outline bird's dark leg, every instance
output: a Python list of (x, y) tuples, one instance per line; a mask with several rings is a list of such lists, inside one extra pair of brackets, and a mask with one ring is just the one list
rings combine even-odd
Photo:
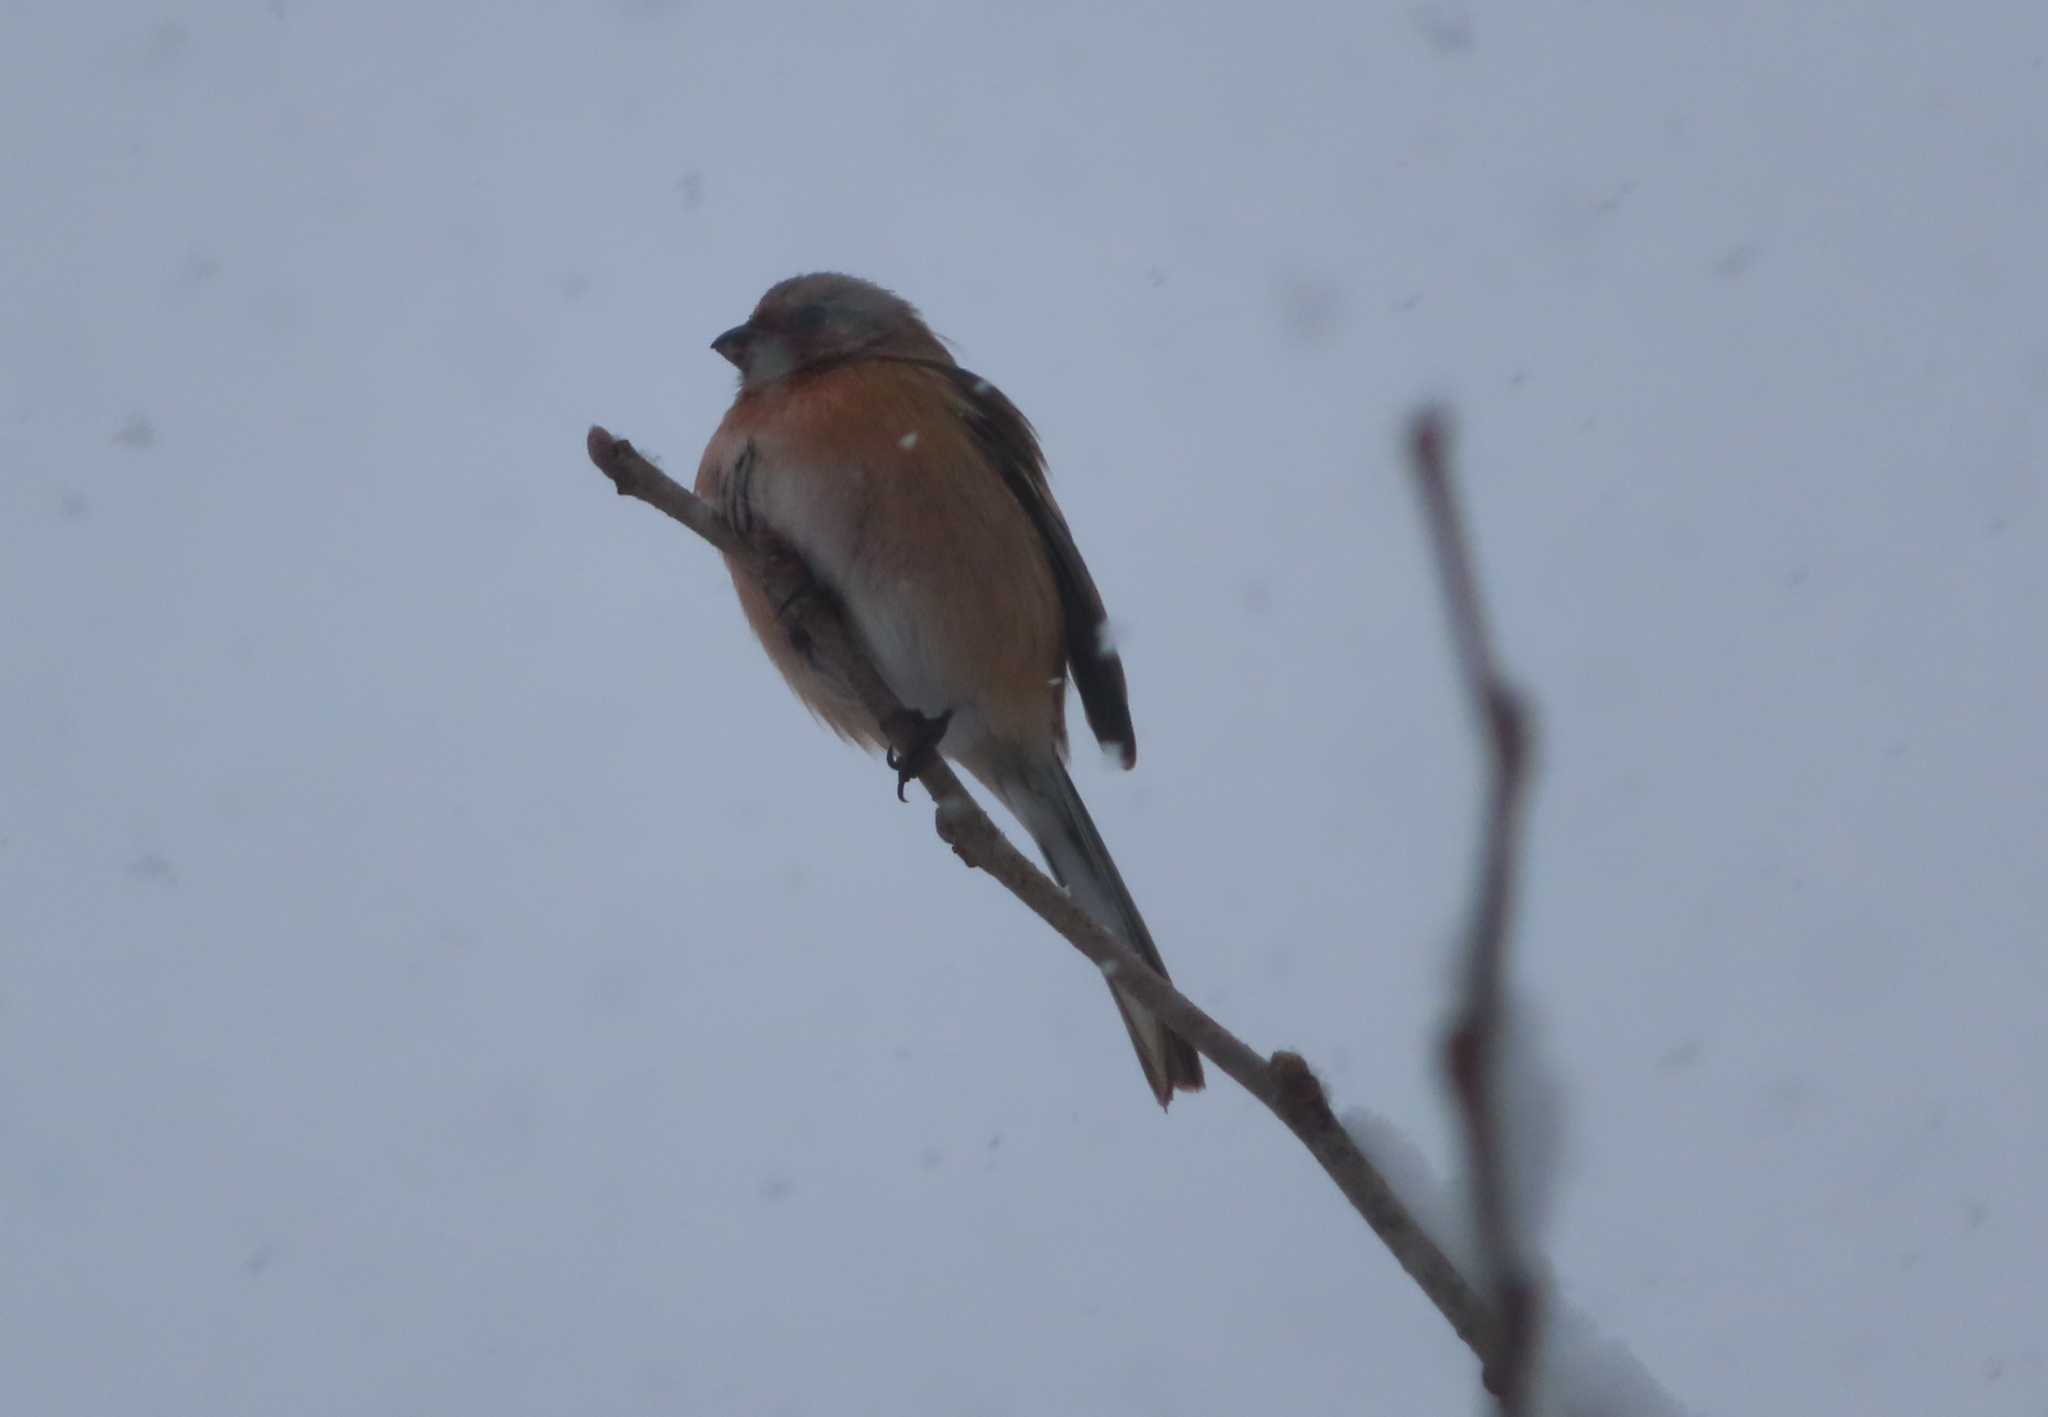
[(808, 661), (812, 658), (813, 645), (811, 637), (804, 624), (805, 611), (810, 603), (827, 599), (829, 594), (807, 572), (801, 583), (776, 608), (777, 617), (794, 648)]
[(934, 717), (905, 708), (885, 728), (891, 743), (885, 754), (886, 764), (898, 773), (898, 801), (907, 801), (904, 788), (931, 760), (950, 723), (953, 713), (950, 709)]

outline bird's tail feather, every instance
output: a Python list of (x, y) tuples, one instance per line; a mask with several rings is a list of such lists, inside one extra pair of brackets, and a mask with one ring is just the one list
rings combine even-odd
[[(1167, 972), (1143, 919), (1064, 765), (1054, 758), (1002, 776), (993, 786), (1029, 831), (1055, 876), (1084, 911), (1122, 940), (1163, 978)], [(1196, 1091), (1205, 1085), (1199, 1054), (1112, 980), (1108, 986), (1124, 1020), (1153, 1093), (1164, 1108), (1177, 1090)]]

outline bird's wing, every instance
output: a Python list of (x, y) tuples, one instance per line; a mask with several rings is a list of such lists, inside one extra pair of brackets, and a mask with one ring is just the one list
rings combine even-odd
[(1136, 746), (1124, 668), (1111, 640), (1107, 614), (1099, 591), (1049, 488), (1044, 458), (1033, 428), (1021, 411), (992, 383), (948, 361), (910, 360), (945, 378), (956, 395), (960, 412), (974, 439), (1036, 528), (1055, 579), (1063, 613), (1069, 663), (1090, 729), (1101, 744), (1114, 748), (1126, 770), (1135, 764)]

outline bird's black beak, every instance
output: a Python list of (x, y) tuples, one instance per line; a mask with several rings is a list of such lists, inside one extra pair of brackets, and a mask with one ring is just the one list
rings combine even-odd
[(744, 371), (744, 362), (747, 350), (752, 341), (754, 332), (749, 325), (743, 324), (724, 331), (711, 342), (710, 348), (736, 367)]

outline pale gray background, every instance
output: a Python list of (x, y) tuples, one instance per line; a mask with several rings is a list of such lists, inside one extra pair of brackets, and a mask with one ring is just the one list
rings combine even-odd
[(1392, 5), (167, 4), (6, 6), (0, 36), (0, 1409), (10, 1413), (1413, 1413), (1469, 1410), (1467, 1356), (1297, 1147), (1227, 1084), (1159, 1116), (1094, 975), (988, 883), (956, 867), (880, 770), (808, 723), (748, 638), (715, 558), (656, 514), (613, 498), (581, 452), (593, 419), (690, 470), (732, 386), (705, 343), (780, 275), (836, 266), (900, 287), (1040, 424), (1063, 502), (1122, 630), (1143, 754), (1127, 778), (1082, 752), (1076, 771), (1181, 981), (1260, 1047), (1292, 1045), (1447, 1166), (1455, 1153), (1431, 1066), (1478, 785), (1395, 433), (1417, 396), (1456, 399), (1475, 526), (1512, 664), (1540, 698), (1547, 735), (1519, 965), (1571, 1106), (1551, 1246), (1567, 1294), (1703, 1412), (2039, 1413), (2046, 1402), (2043, 997), (2048, 390), (2048, 19), (2039, 5)]

